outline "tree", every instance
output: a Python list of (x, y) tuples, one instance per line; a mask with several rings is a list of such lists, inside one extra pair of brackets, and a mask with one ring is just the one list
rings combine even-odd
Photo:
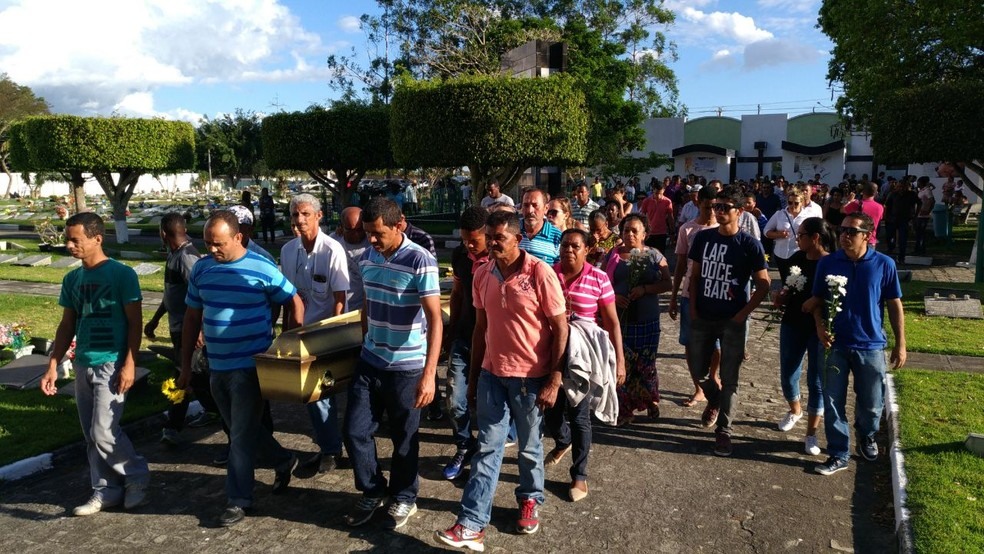
[[(961, 172), (968, 170), (984, 177), (981, 164), (984, 136), (980, 109), (981, 93), (984, 88), (984, 40), (980, 25), (984, 18), (984, 3), (955, 0), (825, 0), (819, 14), (819, 26), (834, 43), (828, 74), (829, 80), (843, 85), (843, 94), (838, 101), (838, 109), (850, 127), (871, 132), (874, 154), (885, 162), (916, 162), (949, 161)], [(964, 174), (964, 183), (983, 198), (982, 190)], [(872, 21), (880, 22), (878, 32), (872, 32)]]
[(99, 184), (109, 199), (112, 207), (118, 243), (129, 243), (126, 219), (127, 206), (140, 176), (146, 173), (161, 173), (194, 169), (194, 128), (188, 123), (154, 119), (86, 118), (74, 116), (34, 116), (11, 125), (11, 159), (14, 166), (25, 171), (57, 171), (68, 175), (78, 211), (85, 207), (83, 189), (86, 174), (90, 174)]
[(10, 125), (17, 120), (32, 115), (49, 114), (49, 106), (43, 98), (37, 97), (29, 87), (16, 84), (4, 73), (0, 73), (0, 169), (7, 175), (8, 183), (2, 198), (8, 198), (11, 192), (13, 178), (8, 160), (9, 154), (8, 142)]
[(254, 166), (262, 159), (261, 118), (255, 112), (236, 109), (235, 114), (226, 114), (212, 121), (207, 117), (203, 118), (197, 130), (197, 157), (199, 168), (211, 168), (211, 174), (224, 176), (228, 179), (230, 188), (236, 188), (240, 179), (246, 176), (250, 177), (254, 175)]
[(518, 179), (524, 170), (533, 165), (566, 165), (582, 163), (587, 155), (587, 134), (588, 120), (584, 95), (571, 76), (558, 75), (540, 79), (520, 79), (509, 77), (463, 77), (442, 81), (408, 81), (398, 86), (392, 102), (392, 136), (393, 152), (397, 162), (410, 167), (469, 166), (474, 191), (480, 191), (490, 178), (495, 178), (506, 188)]
[[(587, 159), (588, 164), (613, 163), (626, 153), (643, 149), (645, 140), (640, 124), (646, 116), (679, 115), (683, 110), (678, 101), (675, 75), (665, 62), (675, 57), (674, 48), (661, 30), (673, 22), (673, 14), (657, 0), (484, 0), (376, 0), (384, 13), (379, 16), (362, 16), (363, 29), (386, 29), (384, 34), (368, 32), (369, 39), (386, 37), (385, 59), (374, 58), (369, 67), (390, 67), (393, 72), (418, 79), (447, 78), (468, 75), (499, 75), (501, 68), (500, 62), (504, 53), (531, 40), (564, 41), (569, 45), (568, 71), (585, 94), (591, 119)], [(372, 75), (368, 68), (361, 68), (349, 59), (346, 67), (349, 74)], [(374, 95), (381, 82), (363, 78), (365, 94)], [(347, 93), (356, 94), (349, 80)]]
[[(382, 103), (370, 104), (353, 101), (336, 102), (330, 109), (314, 106), (303, 112), (273, 114), (264, 119), (262, 131), (263, 149), (267, 166), (272, 169), (305, 171), (316, 181), (335, 193), (340, 194), (344, 205), (348, 204), (351, 193), (367, 170), (390, 167), (393, 163), (390, 145), (390, 107)], [(354, 188), (347, 187), (350, 182)]]

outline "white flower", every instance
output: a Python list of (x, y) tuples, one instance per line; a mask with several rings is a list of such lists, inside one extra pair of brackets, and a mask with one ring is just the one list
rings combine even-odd
[(802, 274), (802, 271), (800, 267), (795, 265), (790, 267), (790, 276), (798, 276)]

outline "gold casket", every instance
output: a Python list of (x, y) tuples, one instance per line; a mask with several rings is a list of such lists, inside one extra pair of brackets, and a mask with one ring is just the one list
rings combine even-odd
[(363, 340), (359, 311), (354, 311), (284, 332), (276, 338), (266, 352), (254, 356), (259, 382), (263, 397), (270, 400), (281, 400), (306, 403), (318, 401), (324, 395), (343, 389), (351, 379), (360, 355)]
[[(363, 338), (359, 311), (354, 311), (284, 332), (274, 340), (270, 348), (264, 353), (254, 356), (262, 396), (266, 399), (306, 403), (317, 402), (321, 397), (344, 389), (352, 379), (361, 351)], [(448, 303), (444, 302), (442, 306), (443, 323), (448, 324)]]

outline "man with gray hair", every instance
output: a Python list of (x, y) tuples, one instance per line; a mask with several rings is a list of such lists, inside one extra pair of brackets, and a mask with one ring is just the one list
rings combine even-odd
[[(343, 246), (322, 231), (319, 224), (323, 214), (318, 199), (311, 194), (301, 194), (292, 198), (289, 208), (292, 223), (300, 234), (283, 246), (281, 253), (281, 268), (284, 275), (296, 287), (304, 305), (303, 325), (308, 325), (346, 312), (346, 293), (350, 285), (347, 259)], [(331, 396), (326, 396), (318, 401), (306, 405), (315, 433), (316, 441), (320, 449), (317, 454), (305, 462), (306, 466), (315, 467), (319, 473), (329, 472), (335, 468), (342, 449), (342, 443), (337, 411), (333, 405)], [(286, 312), (290, 321), (289, 306)]]
[(254, 220), (252, 210), (242, 205), (233, 205), (228, 208), (228, 211), (235, 215), (238, 221), (243, 245), (246, 249), (257, 253), (275, 263), (274, 257), (257, 243), (251, 239), (254, 231)]

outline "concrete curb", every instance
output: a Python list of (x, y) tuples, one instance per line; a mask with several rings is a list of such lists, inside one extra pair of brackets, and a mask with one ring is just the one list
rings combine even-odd
[(886, 377), (886, 398), (885, 402), (887, 410), (886, 418), (888, 423), (890, 440), (889, 453), (892, 472), (892, 485), (894, 502), (896, 535), (898, 543), (898, 550), (900, 554), (912, 554), (914, 549), (910, 513), (907, 507), (907, 478), (904, 467), (904, 457), (900, 440), (899, 410), (898, 399), (893, 375), (889, 373)]
[[(5, 466), (0, 467), (0, 483), (14, 481), (41, 473), (54, 468), (57, 462), (68, 460), (75, 460), (84, 455), (84, 441), (67, 445), (53, 452), (42, 454), (14, 462)], [(143, 419), (132, 422), (124, 426), (125, 433), (132, 438), (144, 435), (151, 432), (160, 433), (160, 415), (151, 415)], [(196, 399), (190, 403), (188, 408), (187, 417), (195, 417), (204, 410)]]

